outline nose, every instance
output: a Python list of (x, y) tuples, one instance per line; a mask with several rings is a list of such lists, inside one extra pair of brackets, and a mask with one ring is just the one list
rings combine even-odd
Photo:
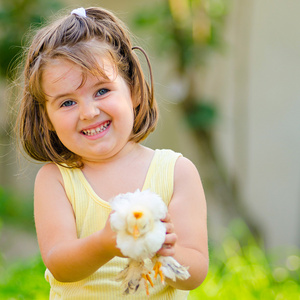
[(100, 114), (100, 109), (98, 106), (96, 101), (86, 101), (80, 104), (80, 119), (83, 120), (89, 120), (94, 118)]

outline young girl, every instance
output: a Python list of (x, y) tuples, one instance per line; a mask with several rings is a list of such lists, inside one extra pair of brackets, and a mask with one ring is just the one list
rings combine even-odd
[[(42, 167), (36, 177), (34, 199), (35, 220), (38, 240), (43, 260), (47, 268), (45, 276), (51, 287), (49, 299), (123, 299), (120, 283), (115, 280), (116, 275), (126, 266), (127, 260), (116, 246), (116, 234), (111, 230), (109, 217), (111, 210), (108, 200), (121, 193), (150, 189), (160, 195), (168, 206), (168, 215), (164, 220), (167, 230), (164, 244), (157, 254), (164, 256), (172, 256), (181, 264), (189, 267), (190, 279), (174, 281), (168, 279), (164, 286), (157, 279), (150, 291), (150, 299), (186, 299), (188, 291), (200, 285), (206, 276), (208, 268), (208, 256), (205, 197), (197, 170), (189, 160), (170, 150), (152, 150), (139, 144), (155, 127), (157, 120), (157, 108), (152, 89), (145, 80), (135, 51), (141, 49), (132, 45), (124, 25), (112, 13), (100, 8), (80, 8), (37, 32), (28, 51), (24, 74), (24, 91), (19, 114), (19, 123), (21, 142), (26, 152), (36, 160), (49, 163)], [(127, 299), (143, 299), (145, 293), (127, 296)]]

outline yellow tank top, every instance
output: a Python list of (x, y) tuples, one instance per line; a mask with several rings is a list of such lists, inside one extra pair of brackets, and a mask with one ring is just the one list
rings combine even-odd
[[(122, 295), (121, 284), (115, 280), (116, 275), (127, 265), (127, 258), (115, 257), (96, 271), (94, 274), (80, 281), (69, 283), (58, 282), (47, 268), (45, 275), (46, 280), (50, 283), (50, 300), (59, 299), (81, 300), (85, 299), (110, 300), (126, 299), (127, 300), (139, 299), (162, 300), (180, 300), (187, 299), (188, 292), (177, 290), (167, 285), (162, 285), (158, 278), (154, 283), (154, 288), (149, 287), (150, 297), (147, 297), (143, 289), (135, 295), (130, 295), (126, 296)], [(94, 191), (84, 176), (81, 170), (76, 168), (70, 169), (58, 166), (63, 178), (66, 193), (75, 213), (76, 218), (77, 234), (79, 238), (85, 237), (103, 228), (111, 210), (109, 203), (101, 199)], [(149, 189), (159, 194), (168, 206), (173, 193), (174, 169), (176, 161), (181, 154), (168, 150), (156, 150), (147, 173), (143, 188), (143, 190)]]

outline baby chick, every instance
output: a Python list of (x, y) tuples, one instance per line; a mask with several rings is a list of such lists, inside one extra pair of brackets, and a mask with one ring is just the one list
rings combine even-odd
[[(155, 273), (155, 279), (159, 274), (163, 283), (165, 276), (175, 281), (178, 278), (185, 280), (190, 276), (186, 268), (182, 266), (172, 257), (157, 256), (156, 253), (162, 246), (165, 240), (166, 230), (165, 224), (161, 220), (167, 215), (167, 207), (159, 195), (148, 190), (144, 191), (137, 190), (133, 193), (120, 194), (110, 201), (113, 212), (110, 219), (112, 230), (117, 233), (117, 246), (125, 256), (129, 257), (129, 262), (127, 267), (118, 275), (117, 280), (122, 281), (123, 290), (125, 294), (131, 294), (137, 292), (143, 280), (145, 286), (147, 295), (149, 296), (148, 281), (152, 287), (153, 285), (150, 275), (153, 266)], [(150, 259), (152, 266), (150, 270), (145, 264), (146, 259)]]

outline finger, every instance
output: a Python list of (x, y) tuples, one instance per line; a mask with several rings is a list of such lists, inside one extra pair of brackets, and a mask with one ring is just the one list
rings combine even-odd
[(174, 256), (175, 254), (175, 247), (170, 245), (166, 245), (164, 244), (162, 248), (157, 252), (158, 255), (165, 256)]
[(175, 244), (177, 240), (177, 235), (174, 233), (170, 234), (166, 234), (165, 241), (161, 248), (157, 253), (158, 255), (167, 256), (171, 256), (175, 255)]
[(171, 218), (169, 213), (167, 213), (165, 217), (162, 219), (160, 220), (163, 222), (171, 222)]
[(173, 223), (165, 223), (166, 231), (167, 234), (172, 233), (174, 233), (174, 227)]
[(171, 233), (166, 235), (164, 245), (175, 245), (175, 244), (177, 241), (177, 235), (175, 233)]

